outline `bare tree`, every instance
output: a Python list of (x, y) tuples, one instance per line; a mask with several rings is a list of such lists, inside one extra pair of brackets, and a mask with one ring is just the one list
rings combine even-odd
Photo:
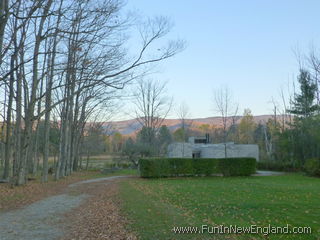
[[(146, 74), (153, 64), (171, 57), (183, 50), (185, 42), (178, 40), (170, 41), (160, 48), (158, 42), (170, 32), (171, 25), (167, 18), (162, 17), (147, 19), (143, 24), (139, 24), (139, 35), (141, 39), (141, 46), (133, 51), (128, 51), (128, 33), (138, 24), (122, 14), (123, 2), (118, 0), (84, 1), (60, 0), (19, 1), (7, 0), (0, 0), (0, 87), (5, 96), (0, 96), (1, 110), (3, 114), (2, 138), (5, 150), (3, 163), (4, 167), (4, 178), (8, 179), (11, 175), (14, 182), (19, 185), (26, 183), (28, 173), (35, 174), (39, 161), (39, 147), (40, 139), (44, 138), (42, 181), (47, 181), (48, 168), (50, 129), (53, 119), (57, 119), (60, 132), (60, 145), (55, 172), (56, 179), (70, 174), (77, 169), (81, 142), (86, 122), (103, 106), (108, 107), (105, 103), (114, 99), (125, 86)], [(162, 104), (154, 107), (155, 111), (152, 117), (151, 126), (157, 126), (161, 121), (162, 114), (158, 116)], [(43, 120), (45, 130), (40, 134), (39, 126)]]
[(225, 148), (225, 157), (227, 157), (227, 144), (228, 130), (233, 122), (236, 116), (237, 116), (238, 108), (238, 104), (234, 102), (232, 94), (229, 88), (227, 87), (221, 87), (221, 88), (214, 91), (214, 94), (213, 103), (215, 107), (215, 110), (221, 117), (223, 132), (223, 140)]
[(188, 105), (184, 102), (182, 102), (177, 110), (177, 114), (180, 121), (181, 127), (184, 130), (182, 131), (186, 131), (187, 129), (191, 124), (190, 117), (190, 113)]
[[(166, 82), (162, 82), (151, 80), (140, 80), (137, 86), (134, 103), (136, 107), (135, 113), (138, 121), (144, 127), (153, 132), (149, 134), (149, 138), (150, 138), (161, 125), (171, 109), (173, 98), (166, 95)], [(149, 139), (151, 143), (153, 139)]]
[(185, 144), (187, 133), (188, 130), (192, 123), (192, 120), (188, 119), (189, 117), (190, 119), (190, 114), (188, 105), (184, 102), (182, 102), (177, 110), (177, 114), (180, 121), (180, 125), (181, 125), (183, 141), (182, 148), (182, 156), (184, 156)]
[(7, 0), (0, 0), (0, 67), (2, 62), (3, 43), (5, 29), (7, 22), (9, 18), (9, 1)]

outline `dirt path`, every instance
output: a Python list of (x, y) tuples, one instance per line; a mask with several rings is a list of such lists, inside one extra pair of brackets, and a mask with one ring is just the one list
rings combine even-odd
[(83, 181), (69, 185), (65, 190), (63, 194), (52, 196), (36, 202), (17, 210), (0, 213), (0, 240), (51, 240), (62, 239), (66, 240), (75, 239), (137, 239), (134, 235), (126, 231), (125, 226), (126, 220), (120, 215), (118, 205), (117, 194), (118, 192), (117, 183), (122, 177), (110, 177)]
[(277, 176), (286, 174), (285, 172), (269, 171), (257, 171), (256, 174), (251, 175), (254, 176)]

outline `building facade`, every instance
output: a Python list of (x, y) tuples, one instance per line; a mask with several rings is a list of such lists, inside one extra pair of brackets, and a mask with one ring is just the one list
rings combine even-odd
[(208, 143), (209, 141), (208, 136), (202, 138), (190, 137), (188, 142), (176, 142), (169, 145), (168, 148), (167, 154), (169, 158), (220, 158), (229, 157), (233, 158), (242, 157), (252, 157), (259, 161), (259, 150), (258, 145), (254, 144), (235, 144), (231, 142), (229, 143), (212, 144)]

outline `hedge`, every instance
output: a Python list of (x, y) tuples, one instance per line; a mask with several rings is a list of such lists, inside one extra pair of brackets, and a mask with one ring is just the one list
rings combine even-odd
[(225, 176), (248, 176), (256, 172), (256, 162), (255, 158), (233, 158), (211, 159), (201, 158), (203, 159), (179, 158), (146, 158), (139, 160), (139, 168), (140, 176), (146, 178), (172, 177), (173, 176), (209, 176), (213, 174), (217, 174), (221, 173)]
[(301, 171), (302, 169), (302, 167), (298, 165), (294, 166), (293, 165), (292, 163), (279, 161), (261, 161), (257, 162), (257, 169), (260, 170), (277, 171), (294, 172)]
[(204, 175), (209, 176), (213, 174), (217, 174), (222, 172), (219, 171), (219, 159), (192, 159), (194, 172), (194, 175)]
[(314, 158), (310, 159), (308, 159), (305, 164), (304, 166), (304, 170), (308, 175), (313, 176), (320, 177), (320, 159)]
[(223, 175), (226, 176), (248, 176), (256, 172), (256, 160), (253, 158), (227, 158), (223, 159), (220, 159), (219, 164), (219, 168)]

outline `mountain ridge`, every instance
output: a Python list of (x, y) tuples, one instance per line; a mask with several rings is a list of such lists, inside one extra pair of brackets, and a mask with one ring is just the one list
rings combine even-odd
[[(134, 119), (115, 121), (111, 121), (103, 123), (104, 128), (109, 128), (111, 132), (118, 132), (124, 135), (134, 135), (143, 127), (136, 118)], [(184, 119), (187, 123), (191, 124), (192, 128), (196, 128), (204, 124), (208, 124), (212, 126), (213, 125), (218, 128), (222, 126), (222, 118), (218, 116), (212, 117), (198, 118), (194, 118)], [(166, 125), (172, 133), (176, 130), (181, 127), (181, 119), (169, 118), (163, 121), (162, 125)], [(260, 124), (265, 124), (269, 119), (274, 117), (274, 115), (258, 115), (253, 117), (254, 121), (256, 124), (262, 123)], [(240, 122), (243, 116), (235, 116), (237, 117), (229, 117), (229, 123), (234, 118), (236, 123)], [(279, 119), (282, 115), (278, 115)]]

